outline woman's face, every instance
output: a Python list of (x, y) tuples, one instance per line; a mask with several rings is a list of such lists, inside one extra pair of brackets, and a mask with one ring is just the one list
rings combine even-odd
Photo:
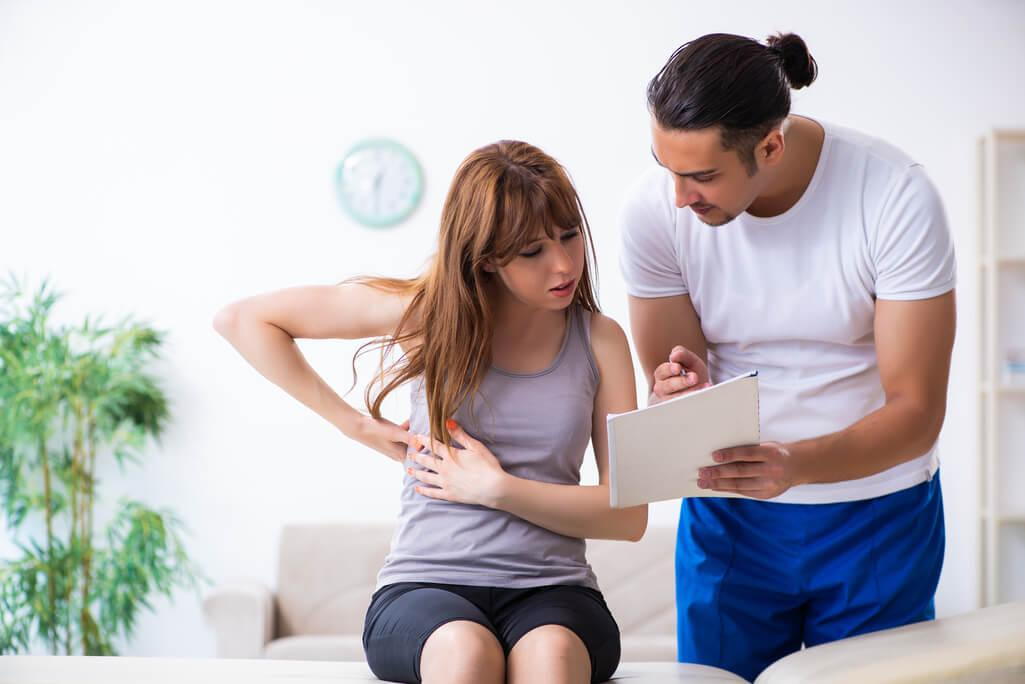
[(528, 244), (506, 266), (496, 266), (494, 270), (507, 293), (520, 302), (532, 308), (551, 310), (564, 309), (571, 303), (585, 266), (585, 254), (584, 237), (580, 228), (555, 230), (555, 240), (543, 233), (534, 241)]

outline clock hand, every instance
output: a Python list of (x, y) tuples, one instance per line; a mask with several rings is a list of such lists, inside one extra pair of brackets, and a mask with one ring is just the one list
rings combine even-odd
[(372, 185), (372, 191), (374, 198), (375, 213), (380, 213), (380, 192), (383, 175), (383, 171), (379, 171), (374, 174)]

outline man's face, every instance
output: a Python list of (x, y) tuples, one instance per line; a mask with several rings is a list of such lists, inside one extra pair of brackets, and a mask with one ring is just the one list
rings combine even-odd
[(705, 223), (712, 226), (724, 225), (746, 210), (758, 196), (763, 184), (763, 174), (757, 172), (752, 176), (735, 149), (727, 150), (722, 147), (719, 127), (685, 131), (680, 130), (666, 131), (652, 117), (652, 152), (658, 164), (668, 170), (674, 181), (676, 206), (680, 208), (688, 207)]

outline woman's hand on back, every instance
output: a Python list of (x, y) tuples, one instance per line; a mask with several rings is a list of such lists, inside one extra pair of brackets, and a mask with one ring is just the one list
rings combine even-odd
[(409, 420), (405, 421), (402, 425), (397, 425), (383, 418), (377, 420), (371, 416), (361, 416), (348, 434), (348, 436), (400, 463), (404, 462), (413, 436), (409, 431)]
[(449, 420), (446, 425), (453, 439), (461, 444), (464, 448), (449, 447), (424, 435), (414, 435), (410, 445), (416, 450), (426, 446), (433, 453), (413, 453), (410, 458), (427, 470), (407, 468), (407, 472), (423, 484), (416, 486), (416, 492), (432, 498), (455, 502), (481, 505), (496, 509), (503, 485), (508, 476), (502, 468), (498, 460), (486, 446), (466, 433), (455, 421)]

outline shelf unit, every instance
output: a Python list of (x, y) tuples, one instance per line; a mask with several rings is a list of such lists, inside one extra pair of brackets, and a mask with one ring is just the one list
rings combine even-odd
[(1008, 360), (1025, 353), (1025, 131), (994, 130), (979, 140), (979, 261), (980, 381), (979, 404), (981, 487), (981, 553), (980, 596), (983, 606), (1025, 599), (1025, 373), (1007, 373)]

